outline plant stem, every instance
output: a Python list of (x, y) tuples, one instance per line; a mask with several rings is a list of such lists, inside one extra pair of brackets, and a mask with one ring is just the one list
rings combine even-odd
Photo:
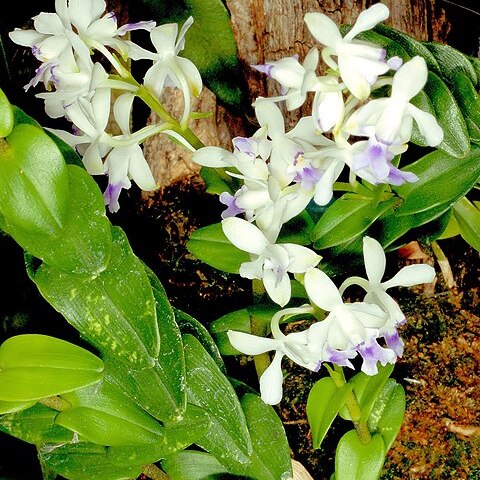
[[(346, 398), (345, 405), (349, 413), (360, 440), (364, 444), (368, 444), (371, 440), (371, 433), (366, 422), (361, 420), (361, 409), (355, 394), (352, 390)], [(334, 365), (334, 371), (328, 370), (332, 379), (338, 388), (340, 388), (347, 384), (342, 367)]]
[(169, 480), (172, 478), (164, 472), (154, 464), (143, 466), (142, 473), (148, 477), (152, 480)]
[[(254, 356), (254, 361), (256, 372), (259, 379), (260, 377), (269, 366), (271, 362), (269, 354), (266, 352), (261, 354)], [(254, 303), (259, 304), (263, 299), (265, 294), (265, 290), (262, 281), (257, 279), (253, 279), (252, 284), (253, 291)], [(267, 332), (266, 325), (261, 323), (253, 315), (251, 318), (251, 334), (259, 336), (265, 336)]]

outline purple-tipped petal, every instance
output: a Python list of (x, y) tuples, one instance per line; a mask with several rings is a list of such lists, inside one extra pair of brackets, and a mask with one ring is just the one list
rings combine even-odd
[(378, 372), (377, 362), (380, 362), (384, 366), (388, 363), (394, 363), (396, 359), (395, 353), (392, 350), (381, 347), (375, 338), (372, 338), (363, 344), (358, 346), (357, 349), (363, 359), (363, 363), (361, 369), (366, 375), (376, 375)]
[(397, 330), (390, 331), (392, 332), (387, 332), (384, 336), (385, 341), (388, 348), (394, 351), (397, 357), (402, 357), (404, 348), (404, 343), (398, 334)]
[(227, 208), (221, 214), (222, 219), (228, 218), (230, 217), (234, 217), (239, 214), (244, 213), (244, 209), (240, 208), (237, 204), (237, 197), (227, 192), (223, 192), (219, 197), (221, 203), (227, 206)]

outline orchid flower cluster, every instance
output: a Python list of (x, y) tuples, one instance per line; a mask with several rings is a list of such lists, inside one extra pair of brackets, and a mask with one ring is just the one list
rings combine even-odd
[[(34, 29), (26, 30), (16, 29), (10, 33), (11, 40), (17, 44), (31, 48), (33, 54), (41, 63), (31, 81), (25, 87), (25, 91), (42, 82), (46, 91), (35, 96), (44, 100), (46, 113), (53, 118), (64, 117), (72, 123), (73, 133), (52, 129), (50, 130), (78, 151), (88, 172), (93, 175), (107, 174), (109, 179), (104, 195), (105, 203), (113, 213), (119, 209), (118, 199), (122, 189), (130, 188), (132, 179), (143, 190), (155, 190), (156, 183), (139, 145), (148, 138), (161, 132), (171, 136), (191, 150), (194, 149), (185, 133), (190, 113), (191, 96), (198, 96), (202, 88), (202, 80), (196, 67), (190, 60), (177, 56), (184, 47), (186, 33), (193, 22), (192, 17), (186, 21), (178, 33), (178, 24), (156, 25), (155, 21), (143, 21), (118, 27), (116, 15), (112, 12), (105, 13), (106, 5), (104, 0), (55, 0), (55, 13), (41, 13), (34, 17)], [(137, 96), (158, 112), (163, 122), (132, 132), (130, 127), (133, 102)], [(175, 86), (183, 91), (184, 109), (180, 122), (171, 117), (158, 100), (164, 86)], [(152, 64), (145, 74), (143, 85), (137, 82), (126, 67), (129, 60), (150, 60)], [(148, 51), (128, 39), (128, 34), (135, 30), (147, 30), (156, 52)], [(106, 131), (113, 102), (113, 116), (122, 134), (112, 135)], [(108, 64), (109, 73), (101, 62), (91, 59), (95, 52), (101, 53)], [(112, 91), (118, 92), (114, 103)]]
[[(203, 147), (194, 153), (193, 160), (203, 166), (227, 169), (227, 174), (244, 182), (233, 195), (227, 191), (220, 195), (220, 201), (227, 206), (222, 215), (222, 231), (233, 245), (250, 254), (251, 261), (242, 263), (239, 272), (242, 277), (261, 280), (270, 298), (281, 307), (286, 306), (291, 297), (291, 272), (304, 286), (311, 304), (280, 310), (271, 320), (272, 339), (235, 331), (228, 331), (229, 342), (241, 352), (251, 356), (274, 350), (273, 361), (260, 378), (260, 387), (263, 400), (271, 405), (280, 402), (282, 395), (282, 377), (281, 360), (285, 355), (301, 366), (317, 372), (323, 362), (331, 362), (339, 366), (353, 367), (351, 360), (359, 355), (363, 360), (361, 370), (369, 376), (378, 373), (377, 364), (393, 364), (404, 350), (397, 328), (406, 321), (399, 307), (386, 290), (395, 286), (409, 286), (433, 281), (435, 273), (431, 266), (413, 265), (404, 268), (390, 280), (382, 282), (386, 261), (382, 246), (372, 238), (364, 237), (363, 252), (368, 279), (354, 277), (347, 279), (339, 290), (325, 273), (316, 267), (322, 258), (310, 248), (290, 243), (277, 243), (283, 225), (303, 211), (311, 201), (325, 207), (333, 197), (334, 184), (347, 166), (350, 171), (350, 181), (354, 186), (357, 176), (373, 185), (398, 185), (419, 180), (413, 173), (399, 169), (397, 159), (408, 148), (414, 121), (429, 147), (442, 143), (443, 133), (434, 116), (419, 109), (410, 102), (425, 86), (428, 71), (424, 59), (418, 56), (404, 63), (397, 57), (387, 59), (385, 50), (354, 38), (388, 18), (389, 10), (384, 4), (376, 4), (360, 14), (350, 31), (343, 38), (335, 23), (322, 13), (307, 13), (305, 22), (313, 37), (324, 47), (320, 54), (328, 67), (326, 75), (318, 76), (319, 50), (312, 47), (301, 64), (297, 55), (253, 67), (279, 82), (282, 90), (281, 96), (256, 99), (254, 107), (260, 127), (251, 138), (233, 138), (233, 153), (218, 147)], [(283, 319), (296, 314), (309, 314), (320, 317), (319, 309), (329, 312), (325, 319), (316, 322), (305, 331), (284, 335), (278, 326)], [(284, 102), (288, 111), (299, 108), (306, 100), (310, 91), (314, 95), (311, 115), (300, 119), (294, 128), (286, 133), (284, 118), (277, 103)], [(342, 296), (346, 288), (356, 283), (367, 292), (362, 302), (345, 303)], [(391, 85), (390, 97), (379, 97), (379, 88)]]

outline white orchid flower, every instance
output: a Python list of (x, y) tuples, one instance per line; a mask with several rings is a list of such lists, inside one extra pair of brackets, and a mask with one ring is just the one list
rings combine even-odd
[(371, 100), (351, 115), (344, 127), (345, 131), (352, 135), (363, 136), (372, 136), (370, 127), (374, 127), (374, 133), (376, 140), (388, 146), (393, 145), (403, 145), (410, 140), (414, 120), (429, 146), (435, 147), (443, 141), (443, 131), (434, 116), (411, 104), (410, 100), (421, 91), (427, 80), (428, 71), (424, 58), (416, 56), (401, 66), (394, 76), (390, 98), (382, 98)]
[(104, 194), (104, 200), (110, 211), (115, 213), (120, 207), (118, 200), (121, 190), (130, 188), (131, 184), (130, 179), (134, 180), (138, 187), (145, 191), (154, 190), (158, 187), (144, 156), (143, 151), (139, 144), (158, 130), (156, 126), (148, 126), (132, 135), (130, 131), (130, 123), (132, 104), (135, 97), (132, 93), (124, 93), (116, 100), (114, 106), (114, 117), (122, 132), (122, 137), (114, 137), (115, 143), (121, 145), (114, 147), (107, 157), (104, 164), (104, 171), (108, 174), (109, 182)]
[(348, 359), (352, 357), (355, 350), (363, 357), (362, 371), (370, 376), (377, 373), (377, 361), (384, 365), (395, 362), (396, 358), (395, 352), (389, 348), (383, 348), (378, 344), (376, 339), (381, 336), (381, 332), (388, 319), (387, 315), (378, 305), (361, 302), (345, 304), (338, 289), (327, 275), (317, 268), (311, 268), (306, 271), (304, 278), (304, 285), (308, 295), (312, 302), (323, 310), (330, 312), (326, 319), (311, 327), (310, 336), (310, 344), (320, 349), (317, 354), (321, 359), (337, 362), (342, 365), (350, 366)]
[(184, 99), (184, 110), (181, 120), (181, 125), (185, 128), (190, 112), (190, 98), (199, 96), (202, 89), (202, 80), (198, 69), (189, 59), (178, 56), (179, 52), (184, 49), (186, 33), (193, 23), (193, 17), (189, 17), (178, 33), (178, 24), (174, 23), (166, 24), (155, 27), (150, 33), (151, 40), (157, 52), (153, 53), (129, 42), (129, 57), (134, 60), (147, 59), (154, 62), (145, 74), (144, 81), (145, 86), (151, 89), (155, 95), (159, 96), (165, 85), (173, 85), (182, 91)]
[(299, 156), (303, 156), (306, 152), (315, 151), (317, 146), (322, 146), (329, 145), (330, 141), (318, 133), (315, 129), (311, 117), (303, 117), (291, 131), (285, 133), (285, 123), (284, 118), (278, 106), (262, 97), (259, 97), (254, 104), (257, 119), (265, 135), (270, 139), (271, 145), (270, 161), (269, 164), (270, 173), (275, 176), (283, 187), (290, 185), (294, 178), (288, 169), (295, 161)]
[(321, 83), (317, 77), (315, 72), (318, 66), (319, 54), (317, 48), (312, 48), (307, 54), (302, 65), (298, 60), (298, 55), (296, 55), (267, 63), (263, 65), (252, 65), (252, 67), (259, 71), (276, 80), (280, 85), (282, 89), (281, 95), (276, 97), (269, 97), (268, 100), (276, 102), (285, 100), (287, 109), (292, 110), (300, 107), (306, 101), (307, 92), (319, 90)]
[(284, 355), (298, 364), (316, 372), (320, 366), (319, 361), (312, 357), (308, 345), (308, 331), (297, 332), (284, 335), (279, 328), (279, 321), (283, 316), (301, 313), (313, 313), (311, 305), (300, 307), (281, 310), (274, 315), (271, 322), (271, 329), (273, 338), (266, 338), (236, 331), (228, 331), (227, 335), (232, 346), (241, 352), (248, 355), (256, 355), (275, 350), (273, 361), (260, 377), (260, 386), (261, 398), (265, 403), (273, 405), (277, 404), (281, 401), (283, 378), (281, 363)]
[[(379, 3), (372, 6), (360, 14), (351, 30), (343, 38), (336, 24), (326, 15), (319, 13), (306, 13), (305, 22), (311, 33), (318, 42), (326, 46), (322, 53), (323, 58), (330, 67), (338, 71), (343, 81), (353, 96), (363, 101), (368, 98), (371, 90), (371, 85), (376, 81), (378, 76), (387, 72), (390, 68), (385, 61), (385, 50), (353, 39), (360, 33), (366, 31), (388, 18), (390, 10), (384, 5)], [(337, 61), (333, 61), (332, 56), (337, 56)]]
[(231, 243), (241, 250), (250, 253), (252, 261), (242, 263), (239, 273), (242, 277), (252, 279), (262, 279), (263, 283), (268, 294), (273, 301), (281, 306), (286, 305), (291, 298), (291, 285), (288, 273), (303, 273), (310, 267), (317, 265), (322, 257), (305, 247), (290, 243), (280, 244), (271, 244), (259, 228), (245, 220), (235, 217), (222, 220), (222, 230)]
[(366, 236), (363, 240), (363, 255), (368, 280), (360, 277), (351, 277), (345, 280), (339, 289), (342, 293), (350, 286), (356, 284), (363, 288), (366, 292), (365, 301), (379, 306), (389, 315), (389, 320), (382, 330), (388, 346), (400, 356), (403, 349), (403, 344), (395, 328), (405, 322), (405, 316), (396, 301), (385, 291), (390, 288), (401, 286), (405, 287), (432, 282), (435, 276), (435, 269), (425, 264), (415, 264), (404, 267), (390, 280), (382, 282), (386, 266), (386, 258), (381, 244), (373, 238)]
[[(327, 132), (331, 130), (337, 130), (341, 125), (343, 121), (345, 110), (345, 106), (342, 91), (330, 91), (320, 90), (315, 93), (312, 109), (312, 116), (316, 129), (321, 132)], [(326, 76), (322, 78), (325, 83), (337, 86), (339, 85), (338, 78), (331, 76)]]

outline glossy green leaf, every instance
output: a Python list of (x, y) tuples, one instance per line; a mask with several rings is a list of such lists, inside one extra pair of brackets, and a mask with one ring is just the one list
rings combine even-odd
[(423, 45), (425, 45), (435, 58), (440, 66), (441, 70), (441, 75), (449, 81), (455, 73), (460, 72), (467, 76), (475, 86), (477, 83), (477, 75), (473, 66), (466, 56), (458, 50), (449, 45), (441, 44), (437, 42), (424, 42)]
[(440, 240), (454, 237), (455, 236), (460, 234), (460, 230), (457, 222), (454, 215), (453, 214), (453, 208), (452, 210), (452, 214), (449, 219), (447, 226), (443, 232), (438, 238)]
[(261, 329), (267, 332), (269, 327), (270, 322), (274, 314), (278, 311), (278, 307), (271, 305), (256, 305), (227, 313), (210, 324), (210, 330), (219, 348), (222, 355), (237, 355), (242, 354), (231, 345), (227, 335), (228, 330), (234, 330), (247, 333), (251, 333), (251, 325), (253, 321)]
[(466, 197), (462, 197), (453, 207), (453, 215), (457, 223), (459, 231), (465, 241), (478, 251), (480, 251), (480, 210), (471, 202)]
[(18, 124), (13, 129), (9, 136), (5, 139), (6, 143), (0, 154), (0, 210), (7, 220), (22, 228), (36, 232), (55, 234), (63, 225), (66, 217), (69, 197), (69, 182), (67, 168), (61, 153), (55, 144), (43, 130), (29, 124)]
[[(359, 404), (361, 411), (361, 421), (366, 422), (370, 415), (374, 404), (392, 372), (394, 367), (391, 363), (384, 366), (378, 365), (378, 372), (376, 375), (370, 376), (362, 372), (358, 372), (349, 380), (348, 384), (352, 386), (355, 395)], [(343, 418), (351, 421), (351, 416), (344, 407), (341, 412), (342, 419)]]
[(160, 439), (163, 433), (163, 429), (159, 423), (138, 406), (136, 402), (130, 399), (115, 386), (107, 381), (103, 381), (89, 387), (81, 389), (62, 395), (73, 407), (59, 413), (55, 419), (55, 423), (78, 433), (82, 439), (95, 444), (120, 446), (135, 445), (146, 445), (154, 443)]
[(386, 452), (384, 443), (381, 435), (377, 434), (372, 435), (371, 441), (367, 444), (363, 444), (360, 440), (355, 430), (350, 430), (340, 440), (336, 449), (335, 462), (335, 475), (337, 480), (375, 480), (379, 478), (384, 461)]
[(378, 396), (368, 420), (368, 426), (371, 431), (376, 431), (381, 434), (384, 441), (386, 451), (389, 450), (398, 434), (402, 425), (405, 411), (406, 403), (405, 393), (403, 387), (394, 380), (389, 378)]
[(22, 248), (35, 257), (43, 259), (46, 263), (66, 272), (98, 274), (106, 268), (109, 260), (112, 246), (111, 233), (111, 225), (105, 214), (105, 209), (102, 195), (96, 183), (85, 170), (75, 166), (68, 166), (68, 170), (70, 182), (70, 196), (69, 207), (63, 228), (54, 236), (43, 233), (33, 233), (29, 230), (10, 223), (6, 217), (3, 229), (12, 236)]
[(241, 263), (250, 261), (250, 257), (248, 253), (241, 250), (234, 246), (227, 238), (222, 230), (221, 223), (217, 223), (197, 230), (192, 233), (187, 243), (187, 247), (189, 252), (210, 266), (229, 273), (238, 273)]
[(94, 346), (105, 356), (114, 356), (122, 361), (138, 367), (153, 366), (158, 355), (160, 343), (153, 292), (147, 275), (141, 262), (133, 253), (123, 231), (116, 226), (112, 231), (113, 246), (110, 261), (106, 269), (95, 277), (66, 273), (43, 263), (36, 272), (30, 274), (43, 296)]
[(434, 109), (436, 118), (444, 133), (444, 138), (442, 143), (436, 147), (451, 155), (457, 157), (464, 157), (469, 153), (470, 147), (469, 135), (466, 123), (461, 111), (451, 91), (442, 79), (433, 72), (429, 72), (427, 82), (424, 89), (430, 100)]
[(202, 345), (204, 349), (208, 352), (219, 368), (224, 374), (227, 374), (226, 368), (218, 348), (214, 340), (206, 328), (200, 322), (181, 310), (174, 308), (175, 318), (182, 334), (182, 335), (187, 333), (193, 335)]
[(232, 480), (239, 477), (228, 476), (223, 474), (228, 474), (227, 469), (214, 457), (210, 454), (198, 451), (184, 451), (171, 456), (166, 459), (162, 463), (162, 467), (172, 480), (220, 480), (220, 478), (230, 478)]
[(161, 350), (159, 356), (152, 367), (137, 370), (133, 366), (125, 364), (114, 358), (105, 358), (106, 372), (108, 379), (126, 393), (155, 418), (162, 421), (177, 420), (184, 414), (186, 406), (186, 381), (185, 364), (182, 341), (179, 328), (175, 321), (173, 309), (168, 301), (163, 287), (156, 276), (149, 268), (145, 266), (153, 291), (157, 312), (157, 317), (160, 335)]
[[(12, 108), (14, 116), (14, 121), (15, 125), (18, 124), (26, 124), (34, 126), (43, 129), (43, 127), (33, 118), (27, 114), (21, 109), (18, 107), (12, 104)], [(47, 134), (48, 136), (48, 132), (44, 130)]]
[(263, 480), (287, 480), (292, 478), (293, 474), (288, 442), (286, 436), (282, 423), (272, 406), (265, 404), (258, 395), (248, 393), (242, 396), (241, 401), (242, 408), (244, 412), (252, 441), (253, 449), (253, 453), (251, 457), (251, 462), (246, 473), (250, 477)]
[(13, 112), (12, 107), (4, 92), (0, 88), (0, 137), (7, 137), (11, 132), (13, 128), (14, 124), (14, 116)]
[(411, 215), (440, 207), (442, 213), (453, 205), (457, 200), (465, 195), (473, 187), (480, 177), (480, 149), (473, 146), (468, 156), (462, 159), (454, 157), (440, 151), (433, 152), (421, 158), (409, 166), (408, 170), (416, 174), (419, 178), (418, 182), (405, 184), (394, 188), (396, 193), (405, 200), (395, 211), (395, 216)]
[(98, 382), (102, 378), (103, 362), (99, 358), (86, 350), (63, 340), (43, 335), (29, 334), (9, 338), (0, 347), (0, 383), (2, 387), (0, 391), (0, 400), (26, 402), (64, 393)]
[(18, 412), (0, 416), (0, 430), (24, 441), (39, 446), (45, 444), (58, 444), (72, 441), (74, 436), (72, 432), (54, 423), (54, 420), (58, 412), (38, 403), (31, 408)]
[(379, 24), (372, 30), (398, 43), (407, 52), (410, 57), (413, 57), (418, 55), (424, 58), (427, 64), (429, 70), (439, 74), (441, 70), (439, 65), (435, 57), (425, 45), (414, 38), (401, 31), (389, 26), (383, 24)]
[(61, 476), (73, 480), (90, 480), (94, 479), (103, 480), (131, 480), (137, 478), (143, 469), (139, 466), (115, 466), (108, 461), (107, 455), (108, 447), (87, 443), (79, 443), (62, 445), (52, 449), (41, 449), (39, 453), (40, 459)]
[(306, 411), (312, 434), (313, 440), (313, 448), (317, 449), (320, 448), (321, 444), (331, 425), (351, 392), (353, 387), (350, 383), (338, 389), (331, 377), (324, 377), (315, 383), (308, 396), (307, 402)]
[(453, 93), (465, 119), (471, 140), (477, 143), (480, 143), (480, 97), (474, 85), (469, 78), (469, 77), (461, 72), (453, 72), (451, 79), (451, 88)]
[(311, 241), (310, 236), (315, 224), (312, 218), (308, 212), (305, 209), (304, 211), (283, 225), (277, 241), (279, 243), (295, 243), (299, 245), (310, 245)]
[(231, 178), (222, 169), (218, 168), (206, 167), (202, 167), (200, 170), (200, 174), (206, 185), (206, 190), (208, 193), (215, 194), (219, 195), (225, 192), (232, 194), (234, 193), (231, 188), (229, 184), (231, 184)]
[(322, 249), (333, 247), (353, 240), (364, 232), (383, 214), (392, 208), (397, 201), (394, 197), (379, 203), (377, 206), (372, 205), (372, 199), (354, 195), (346, 194), (337, 200), (326, 210), (313, 230), (311, 235), (315, 248)]
[(183, 336), (187, 371), (187, 397), (189, 402), (202, 408), (209, 413), (212, 424), (207, 435), (195, 442), (201, 447), (213, 455), (232, 472), (243, 471), (249, 462), (252, 451), (252, 445), (244, 413), (233, 387), (219, 369), (214, 361), (194, 336), (188, 334)]
[(169, 0), (142, 0), (154, 14), (159, 24), (170, 22), (183, 22), (191, 15), (194, 19), (194, 23), (187, 32), (185, 40), (185, 48), (180, 54), (191, 60), (198, 68), (206, 84), (217, 96), (220, 100), (239, 109), (248, 102), (237, 53), (237, 49), (227, 9), (221, 0), (184, 0), (173, 5)]
[(107, 456), (108, 460), (112, 463), (119, 466), (144, 465), (154, 463), (188, 447), (208, 432), (211, 424), (209, 416), (204, 410), (189, 404), (182, 419), (166, 424), (162, 429), (162, 433), (153, 444), (143, 445), (140, 447), (121, 446), (108, 448)]
[(22, 411), (35, 405), (36, 401), (24, 402), (16, 401), (18, 402), (6, 401), (0, 400), (0, 415)]

